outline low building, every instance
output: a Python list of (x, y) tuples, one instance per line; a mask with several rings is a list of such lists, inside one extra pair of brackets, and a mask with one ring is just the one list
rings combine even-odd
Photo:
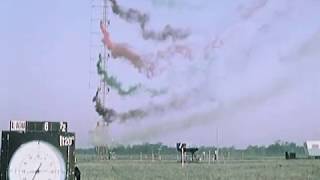
[(313, 158), (318, 158), (316, 159), (320, 158), (320, 140), (315, 140), (311, 141), (306, 141), (304, 145), (305, 147), (306, 152), (308, 156), (308, 157)]

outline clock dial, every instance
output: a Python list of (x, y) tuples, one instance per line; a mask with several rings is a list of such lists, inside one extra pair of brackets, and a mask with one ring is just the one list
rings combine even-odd
[(50, 144), (43, 141), (31, 141), (24, 144), (19, 147), (12, 157), (9, 164), (9, 179), (12, 180), (65, 180), (66, 173), (66, 169), (64, 160), (60, 152), (55, 147)]

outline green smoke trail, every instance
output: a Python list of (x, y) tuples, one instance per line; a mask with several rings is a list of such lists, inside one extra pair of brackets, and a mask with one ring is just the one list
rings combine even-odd
[[(100, 53), (99, 55), (99, 59), (96, 66), (97, 66), (97, 71), (99, 75), (103, 77), (103, 79), (111, 88), (116, 89), (121, 96), (130, 95), (137, 91), (138, 89), (143, 88), (141, 84), (139, 84), (132, 86), (129, 87), (127, 91), (122, 88), (122, 84), (113, 76), (109, 76), (107, 72), (104, 70), (103, 69), (101, 64), (102, 62), (102, 57)], [(164, 89), (158, 90), (147, 88), (145, 89), (143, 89), (147, 92), (153, 97), (161, 95), (167, 93), (167, 90)]]
[(123, 96), (126, 95), (130, 95), (140, 88), (141, 86), (140, 84), (129, 87), (128, 90), (124, 90), (122, 87), (122, 84), (113, 76), (109, 76), (107, 72), (103, 69), (101, 65), (102, 61), (102, 58), (100, 53), (99, 55), (99, 59), (97, 63), (97, 71), (100, 76), (102, 76), (104, 81), (112, 88), (117, 90), (119, 94), (119, 95)]
[(101, 100), (99, 97), (100, 88), (98, 88), (95, 95), (92, 100), (95, 104), (95, 108), (97, 113), (101, 116), (106, 123), (109, 124), (116, 120), (118, 120), (121, 122), (125, 122), (130, 119), (141, 119), (148, 115), (148, 112), (144, 110), (140, 109), (136, 109), (125, 112), (118, 113), (118, 112), (111, 108), (106, 107), (101, 101)]

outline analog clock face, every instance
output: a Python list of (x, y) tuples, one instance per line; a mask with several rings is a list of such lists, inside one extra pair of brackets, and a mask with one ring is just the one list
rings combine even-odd
[(11, 159), (9, 164), (9, 168), (8, 172), (10, 180), (65, 180), (66, 174), (66, 169), (64, 160), (60, 152), (55, 147), (50, 144), (43, 141), (37, 141), (31, 141), (20, 146), (13, 155)]

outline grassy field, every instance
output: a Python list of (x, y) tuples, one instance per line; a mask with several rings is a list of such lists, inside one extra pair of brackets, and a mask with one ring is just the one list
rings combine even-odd
[(231, 180), (320, 180), (320, 160), (299, 160), (263, 159), (261, 160), (232, 160), (211, 164), (207, 162), (187, 164), (182, 168), (180, 164), (173, 160), (159, 161), (141, 160), (85, 160), (79, 161), (78, 165), (81, 169), (82, 179), (87, 180), (125, 180), (129, 179), (136, 180), (170, 179), (174, 180), (179, 179), (190, 180), (196, 179)]

